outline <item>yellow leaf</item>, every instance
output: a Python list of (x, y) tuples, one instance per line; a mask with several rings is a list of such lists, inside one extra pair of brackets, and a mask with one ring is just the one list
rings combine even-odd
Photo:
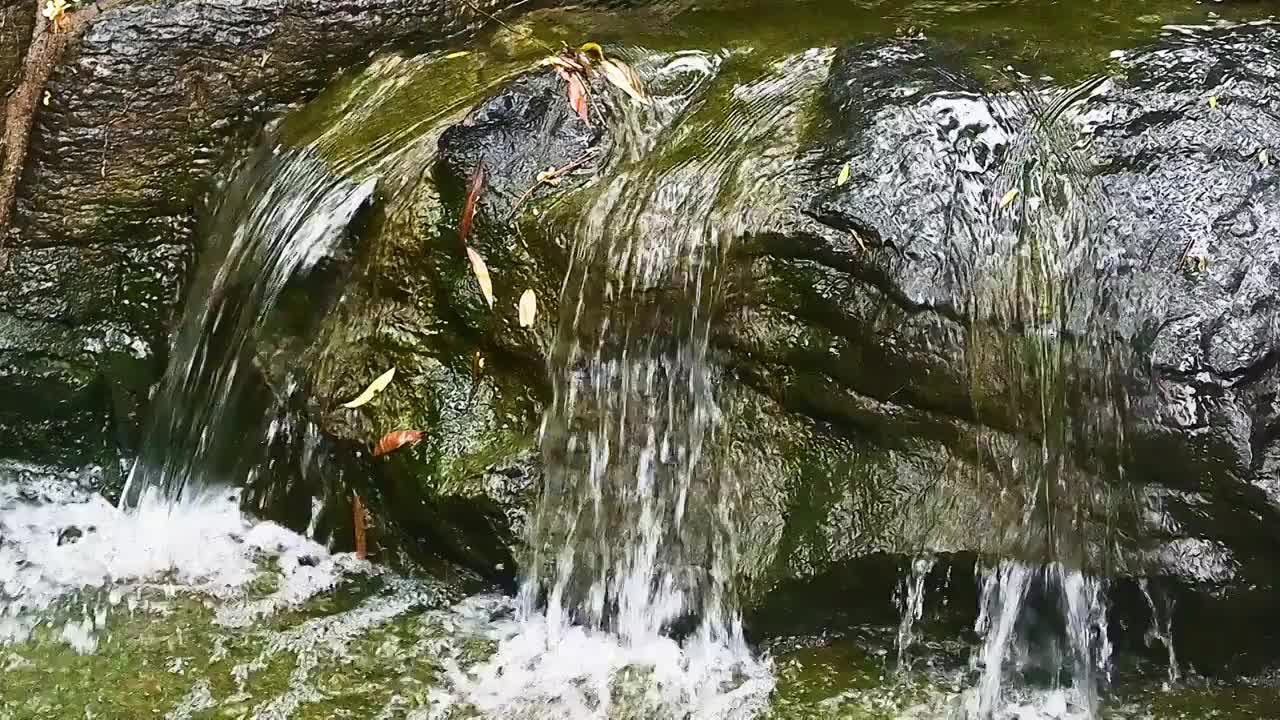
[(447, 54), (444, 57), (445, 60), (449, 60), (456, 59), (468, 56), (470, 53), (470, 51), (458, 51)]
[(837, 186), (845, 186), (851, 178), (851, 166), (847, 163), (842, 167), (837, 180)]
[(604, 55), (602, 47), (598, 43), (592, 42), (587, 42), (579, 47), (579, 51), (593, 61), (600, 61), (604, 60)]
[(1258, 158), (1261, 166), (1265, 168), (1269, 166), (1269, 162), (1270, 162), (1268, 150), (1264, 148), (1259, 151)]
[(1018, 189), (1011, 189), (1003, 196), (1000, 202), (1000, 209), (1007, 209), (1015, 201), (1019, 194)]
[(1214, 110), (1216, 110), (1218, 106), (1217, 96), (1210, 96), (1208, 100), (1209, 107)]
[(536, 295), (532, 289), (526, 289), (520, 298), (517, 306), (518, 312), (518, 318), (520, 327), (525, 328), (531, 327), (535, 322), (537, 309), (536, 304)]
[(358, 408), (366, 404), (387, 387), (394, 378), (395, 368), (393, 367), (372, 381), (356, 398), (342, 405), (343, 408), (352, 409)]
[(538, 173), (536, 177), (536, 182), (541, 183), (545, 183), (552, 186), (557, 186), (560, 184), (559, 171), (553, 166), (544, 171)]
[(648, 104), (650, 100), (640, 78), (631, 67), (622, 61), (611, 59), (605, 59), (600, 62), (600, 67), (607, 80), (616, 87), (623, 91), (635, 101), (642, 104)]
[(472, 269), (480, 288), (489, 307), (492, 308), (494, 304), (494, 299), (491, 281), (487, 267), (483, 258), (472, 248), (469, 245), (466, 250)]

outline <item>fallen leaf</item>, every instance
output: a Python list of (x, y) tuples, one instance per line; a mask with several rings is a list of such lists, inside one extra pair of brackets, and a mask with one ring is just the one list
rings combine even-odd
[(851, 178), (851, 169), (850, 164), (846, 163), (839, 174), (837, 181), (837, 186), (844, 186)]
[(1218, 106), (1217, 96), (1210, 96), (1208, 100), (1208, 104), (1211, 109), (1216, 110)]
[(1015, 201), (1019, 194), (1018, 189), (1011, 189), (1003, 196), (1000, 202), (1000, 209), (1007, 209)]
[(572, 52), (567, 49), (556, 55), (553, 55), (543, 59), (539, 64), (543, 66), (552, 66), (563, 72), (574, 72), (581, 73), (586, 72), (587, 68)]
[(456, 59), (468, 56), (470, 53), (470, 51), (458, 51), (447, 54), (443, 57), (446, 60)]
[(407, 445), (415, 444), (421, 440), (424, 432), (413, 430), (401, 430), (388, 433), (382, 437), (373, 449), (373, 457), (379, 457), (395, 451)]
[(537, 309), (536, 296), (532, 289), (526, 289), (520, 298), (517, 306), (519, 325), (523, 328), (531, 327), (535, 322)]
[(485, 181), (485, 170), (483, 160), (476, 165), (469, 180), (461, 218), (459, 226), (459, 239), (465, 244), (469, 235), (472, 225), (478, 199)]
[(358, 559), (364, 560), (367, 556), (366, 518), (364, 507), (359, 495), (353, 492), (353, 523), (356, 555)]
[(638, 74), (628, 65), (622, 61), (611, 59), (603, 59), (599, 65), (606, 79), (616, 87), (623, 91), (634, 100), (642, 104), (648, 104), (650, 99)]
[(43, 6), (42, 15), (51, 22), (53, 32), (60, 32), (64, 30), (67, 20), (66, 11), (68, 7), (66, 0), (47, 0)]
[(1265, 147), (1259, 151), (1258, 158), (1261, 166), (1265, 168), (1269, 166), (1270, 160), (1268, 151)]
[(552, 186), (558, 186), (560, 182), (559, 172), (554, 166), (545, 171), (539, 172), (536, 178), (536, 183), (545, 183)]
[(393, 367), (376, 378), (354, 399), (342, 405), (343, 408), (352, 409), (358, 408), (369, 402), (376, 395), (384, 390), (390, 383), (394, 377), (395, 372), (395, 368)]
[(50, 91), (45, 90), (43, 97), (43, 102), (44, 107), (50, 105), (51, 95)]
[(492, 308), (494, 304), (494, 299), (491, 281), (487, 267), (484, 260), (480, 254), (468, 245), (466, 250), (472, 269), (486, 301), (489, 307)]
[(570, 106), (582, 120), (585, 124), (590, 125), (587, 100), (587, 92), (581, 76), (576, 73), (567, 73), (568, 77), (568, 98)]

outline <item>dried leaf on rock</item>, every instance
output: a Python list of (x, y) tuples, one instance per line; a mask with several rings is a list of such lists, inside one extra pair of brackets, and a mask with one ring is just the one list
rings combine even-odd
[(517, 306), (519, 325), (523, 328), (531, 327), (535, 322), (537, 310), (536, 295), (532, 289), (526, 289), (520, 298)]
[(583, 121), (590, 126), (590, 121), (588, 112), (587, 93), (586, 87), (580, 75), (575, 73), (568, 73), (568, 98), (570, 106)]
[(494, 304), (494, 298), (492, 284), (486, 264), (484, 260), (476, 250), (468, 246), (466, 251), (474, 274), (486, 301), (489, 307), (492, 308)]
[(1208, 100), (1208, 104), (1211, 110), (1216, 110), (1218, 107), (1218, 101), (1216, 96), (1210, 96)]
[(608, 58), (600, 61), (600, 67), (606, 79), (616, 87), (623, 91), (634, 100), (642, 104), (648, 104), (650, 99), (638, 74), (627, 64), (619, 60)]
[(373, 457), (379, 457), (395, 451), (407, 445), (415, 444), (421, 440), (424, 432), (413, 430), (401, 430), (388, 433), (382, 437), (373, 449)]
[(458, 51), (450, 53), (444, 56), (444, 59), (448, 60), (461, 58), (470, 55), (470, 51), (464, 51)]
[(394, 377), (395, 372), (395, 368), (393, 367), (379, 376), (374, 380), (354, 399), (342, 405), (343, 408), (352, 409), (358, 408), (369, 402), (376, 395), (384, 390), (390, 383)]
[(851, 167), (847, 162), (842, 168), (837, 179), (837, 186), (845, 186), (851, 178)]
[(485, 170), (483, 162), (479, 162), (474, 170), (469, 180), (459, 227), (459, 238), (465, 244), (470, 233), (478, 198), (483, 188), (485, 180)]
[(1020, 192), (1016, 189), (1011, 189), (1003, 196), (1000, 202), (1000, 209), (1007, 209), (1017, 198)]
[(357, 557), (362, 560), (366, 559), (367, 553), (366, 520), (365, 510), (363, 504), (359, 495), (353, 493), (353, 521), (355, 545), (355, 549)]

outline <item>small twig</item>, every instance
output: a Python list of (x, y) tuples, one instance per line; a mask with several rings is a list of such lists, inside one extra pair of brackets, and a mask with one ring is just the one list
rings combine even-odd
[(538, 187), (544, 184), (552, 184), (552, 181), (557, 180), (566, 174), (581, 167), (595, 155), (595, 148), (588, 148), (581, 156), (560, 168), (554, 169), (546, 174), (539, 177), (522, 195), (513, 206), (512, 217), (516, 215), (524, 203)]
[(514, 27), (492, 14), (482, 9), (469, 0), (462, 0), (463, 4), (480, 14), (500, 25), (504, 28), (514, 33), (519, 34), (537, 43), (553, 53), (558, 51), (526, 30), (521, 30)]

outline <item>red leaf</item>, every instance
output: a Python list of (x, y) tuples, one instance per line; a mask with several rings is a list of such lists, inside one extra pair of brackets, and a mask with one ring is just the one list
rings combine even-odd
[(590, 125), (587, 100), (587, 90), (580, 75), (576, 74), (570, 74), (568, 81), (568, 97), (570, 106), (587, 125)]
[(373, 450), (374, 457), (379, 457), (395, 451), (406, 445), (416, 444), (423, 437), (423, 432), (414, 430), (402, 430), (388, 433), (381, 438)]
[(357, 557), (363, 561), (367, 555), (366, 521), (365, 510), (363, 504), (358, 494), (353, 494), (353, 521), (355, 541), (355, 548)]
[(470, 232), (479, 194), (483, 188), (485, 180), (485, 172), (483, 160), (476, 167), (469, 180), (459, 230), (460, 241), (465, 244)]

